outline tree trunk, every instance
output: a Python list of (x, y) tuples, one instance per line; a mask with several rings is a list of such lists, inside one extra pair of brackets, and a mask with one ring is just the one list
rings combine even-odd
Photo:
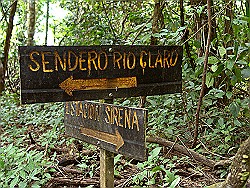
[(195, 123), (194, 138), (192, 146), (193, 149), (196, 145), (198, 137), (198, 131), (200, 118), (199, 117), (200, 112), (203, 98), (205, 94), (205, 90), (207, 89), (205, 82), (206, 82), (206, 78), (208, 63), (208, 59), (210, 51), (210, 46), (212, 39), (212, 12), (211, 10), (212, 0), (207, 0), (208, 4), (207, 2), (208, 21), (208, 32), (206, 45), (206, 49), (205, 54), (203, 71), (202, 76), (202, 85), (199, 98), (195, 115)]
[[(190, 47), (188, 43), (188, 42), (187, 38), (188, 40), (189, 31), (188, 29), (184, 29), (186, 30), (184, 31), (182, 41), (183, 41), (185, 46), (185, 50), (191, 66), (193, 70), (194, 71), (195, 71), (195, 67), (196, 67), (194, 60), (194, 59), (191, 54)], [(184, 1), (182, 0), (180, 0), (180, 13), (181, 27), (185, 27), (185, 18), (184, 5)]]
[[(152, 27), (152, 34), (160, 32), (160, 31), (164, 26), (164, 18), (162, 13), (163, 7), (161, 0), (155, 0), (155, 4), (153, 16)], [(146, 96), (141, 96), (140, 99), (139, 107), (144, 109), (146, 101)], [(157, 38), (152, 35), (151, 34), (151, 38), (150, 45), (157, 45), (158, 41)]]
[[(194, 16), (194, 21), (195, 25), (194, 27), (194, 31), (196, 34), (196, 40), (200, 42), (200, 48), (197, 50), (198, 56), (199, 57), (203, 56), (205, 49), (206, 44), (205, 43), (207, 37), (203, 34), (207, 34), (208, 32), (208, 27), (203, 27), (203, 26), (207, 21), (207, 17), (203, 10), (199, 15), (197, 12), (196, 12)], [(190, 0), (190, 4), (196, 11), (198, 6), (205, 6), (207, 1), (205, 0)]]
[(33, 37), (34, 39), (35, 27), (35, 0), (29, 0), (28, 4), (29, 3), (28, 7), (29, 9), (28, 25), (28, 37), (27, 44), (28, 46), (32, 46), (34, 45), (34, 41)]
[(250, 176), (250, 137), (244, 142), (243, 142), (235, 156), (230, 167), (228, 175), (225, 181), (221, 183), (215, 184), (208, 187), (211, 188), (243, 188), (247, 181)]
[[(194, 29), (194, 33), (196, 33), (196, 40), (200, 42), (200, 47), (197, 51), (198, 55), (198, 57), (202, 57), (204, 55), (206, 47), (207, 35), (208, 31), (207, 20), (207, 16), (205, 12), (205, 7), (204, 9), (201, 13), (197, 13), (197, 11), (194, 16), (194, 21), (195, 25), (193, 31)], [(197, 10), (197, 7), (205, 6), (207, 4), (207, 0), (190, 0), (190, 3), (192, 7), (196, 10)], [(211, 39), (213, 40), (216, 36), (216, 23), (214, 18), (212, 21)], [(212, 8), (211, 9), (212, 14), (214, 13), (213, 6), (213, 1), (211, 1)]]
[[(153, 35), (155, 33), (161, 32), (160, 31), (164, 26), (164, 20), (162, 12), (163, 7), (161, 6), (163, 6), (161, 0), (155, 0), (155, 4), (153, 18), (152, 27), (152, 31)], [(158, 41), (157, 42), (157, 38), (155, 38), (152, 34), (151, 39), (150, 45), (157, 45)]]
[(0, 58), (0, 96), (1, 94), (4, 89), (4, 72), (2, 60)]
[[(225, 48), (232, 47), (234, 46), (234, 37), (233, 33), (232, 22), (234, 17), (233, 12), (233, 1), (229, 0), (224, 0), (224, 3), (226, 6), (225, 16), (230, 19), (225, 19), (224, 24), (224, 35), (226, 35), (230, 36), (230, 40), (225, 42), (223, 44)], [(230, 78), (224, 73), (226, 72), (222, 72), (219, 77), (216, 77), (215, 80), (215, 87), (218, 88), (220, 87), (223, 91), (232, 91), (232, 87), (230, 83)], [(225, 96), (223, 96), (223, 98), (218, 100), (218, 104), (223, 105), (221, 106), (228, 105), (228, 104), (230, 100)], [(233, 50), (227, 50), (227, 54), (225, 55), (231, 55), (233, 54)], [(226, 57), (222, 57), (220, 58), (224, 58)], [(222, 86), (221, 86), (222, 84), (224, 85)], [(222, 83), (226, 83), (224, 84)]]
[(10, 47), (10, 42), (12, 34), (13, 27), (13, 23), (16, 10), (17, 6), (17, 0), (12, 4), (9, 17), (9, 21), (8, 26), (6, 32), (6, 36), (4, 48), (4, 54), (3, 58), (0, 59), (0, 96), (5, 87), (5, 74), (7, 70), (8, 58), (9, 51)]

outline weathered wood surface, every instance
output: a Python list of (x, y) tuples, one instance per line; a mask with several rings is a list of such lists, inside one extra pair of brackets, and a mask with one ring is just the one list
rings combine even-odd
[(145, 135), (145, 128), (147, 120), (147, 109), (117, 106), (117, 105), (101, 103), (85, 101), (74, 101), (72, 102), (66, 102), (65, 107), (65, 114), (64, 118), (65, 132), (70, 136), (92, 144), (100, 147), (107, 150), (115, 153), (119, 153), (129, 157), (144, 161), (146, 158)]
[(95, 99), (108, 99), (111, 93), (113, 98), (137, 96), (154, 95), (181, 92), (181, 79), (182, 47), (178, 46), (116, 46), (107, 45), (103, 46), (33, 46), (25, 46), (19, 47), (20, 74), (21, 78), (21, 99), (22, 103), (50, 102), (59, 101), (71, 101)]
[(100, 149), (100, 188), (114, 188), (114, 153), (108, 151), (103, 149)]

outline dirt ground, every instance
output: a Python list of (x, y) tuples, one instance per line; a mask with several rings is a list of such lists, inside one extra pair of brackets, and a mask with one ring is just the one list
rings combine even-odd
[[(56, 150), (57, 156), (58, 165), (51, 167), (56, 170), (52, 174), (52, 179), (43, 187), (50, 188), (78, 188), (87, 187), (98, 188), (100, 183), (99, 180), (100, 175), (99, 158), (99, 150), (94, 151), (85, 149), (77, 142), (73, 144), (69, 147), (59, 148), (52, 148), (48, 154), (48, 155), (52, 155)], [(186, 161), (181, 160), (181, 162), (176, 164), (173, 169), (176, 173), (174, 174), (180, 176), (181, 180), (177, 187), (197, 188), (201, 188), (223, 180), (219, 178), (222, 171), (218, 170), (215, 170), (197, 163), (187, 158)], [(134, 161), (128, 164), (125, 159), (121, 158), (117, 164), (124, 167), (119, 173), (118, 175), (115, 175), (114, 186), (117, 188), (148, 187), (144, 185), (139, 186), (135, 186), (132, 181), (133, 175), (137, 173), (138, 169), (136, 165), (138, 161)], [(87, 160), (87, 164), (90, 168), (86, 167), (84, 171), (77, 166), (84, 157), (92, 157), (95, 156), (95, 160)], [(174, 156), (183, 157), (183, 155), (176, 153), (172, 153), (165, 157), (170, 157)], [(91, 170), (91, 165), (95, 167), (92, 174), (92, 178), (87, 172)], [(155, 184), (157, 185), (148, 186), (152, 188), (163, 186)], [(163, 177), (159, 174), (159, 179)], [(36, 146), (36, 149), (39, 149), (39, 147)], [(40, 148), (41, 150), (45, 148)]]

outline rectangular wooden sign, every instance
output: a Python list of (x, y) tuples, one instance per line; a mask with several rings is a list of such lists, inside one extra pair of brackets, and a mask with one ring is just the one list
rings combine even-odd
[(74, 137), (78, 139), (92, 144), (100, 147), (104, 149), (115, 153), (119, 153), (129, 157), (137, 159), (142, 161), (146, 160), (145, 137), (145, 128), (147, 120), (147, 109), (138, 108), (124, 107), (111, 104), (100, 103), (87, 101), (74, 101), (72, 102), (66, 102), (65, 107), (65, 114), (64, 119), (65, 131), (69, 136)]
[(20, 74), (21, 78), (21, 99), (22, 103), (50, 102), (63, 101), (74, 101), (94, 99), (105, 99), (111, 96), (115, 98), (148, 95), (154, 95), (181, 92), (182, 76), (181, 70), (182, 58), (182, 47), (178, 46), (127, 46), (105, 45), (103, 46), (26, 46), (19, 47)]

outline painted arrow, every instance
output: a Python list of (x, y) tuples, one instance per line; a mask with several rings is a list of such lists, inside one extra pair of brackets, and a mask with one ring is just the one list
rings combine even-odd
[(107, 133), (94, 130), (86, 128), (81, 127), (81, 134), (85, 135), (86, 136), (91, 137), (104, 142), (111, 144), (116, 146), (116, 151), (117, 151), (124, 145), (124, 141), (122, 137), (117, 129), (115, 131), (115, 135)]
[(93, 79), (81, 79), (73, 80), (73, 76), (71, 76), (65, 80), (61, 83), (59, 85), (60, 88), (64, 90), (68, 95), (73, 96), (72, 92), (76, 90), (87, 90), (106, 89), (111, 89), (128, 88), (137, 87), (137, 82), (136, 77), (131, 77), (117, 78), (113, 78)]

